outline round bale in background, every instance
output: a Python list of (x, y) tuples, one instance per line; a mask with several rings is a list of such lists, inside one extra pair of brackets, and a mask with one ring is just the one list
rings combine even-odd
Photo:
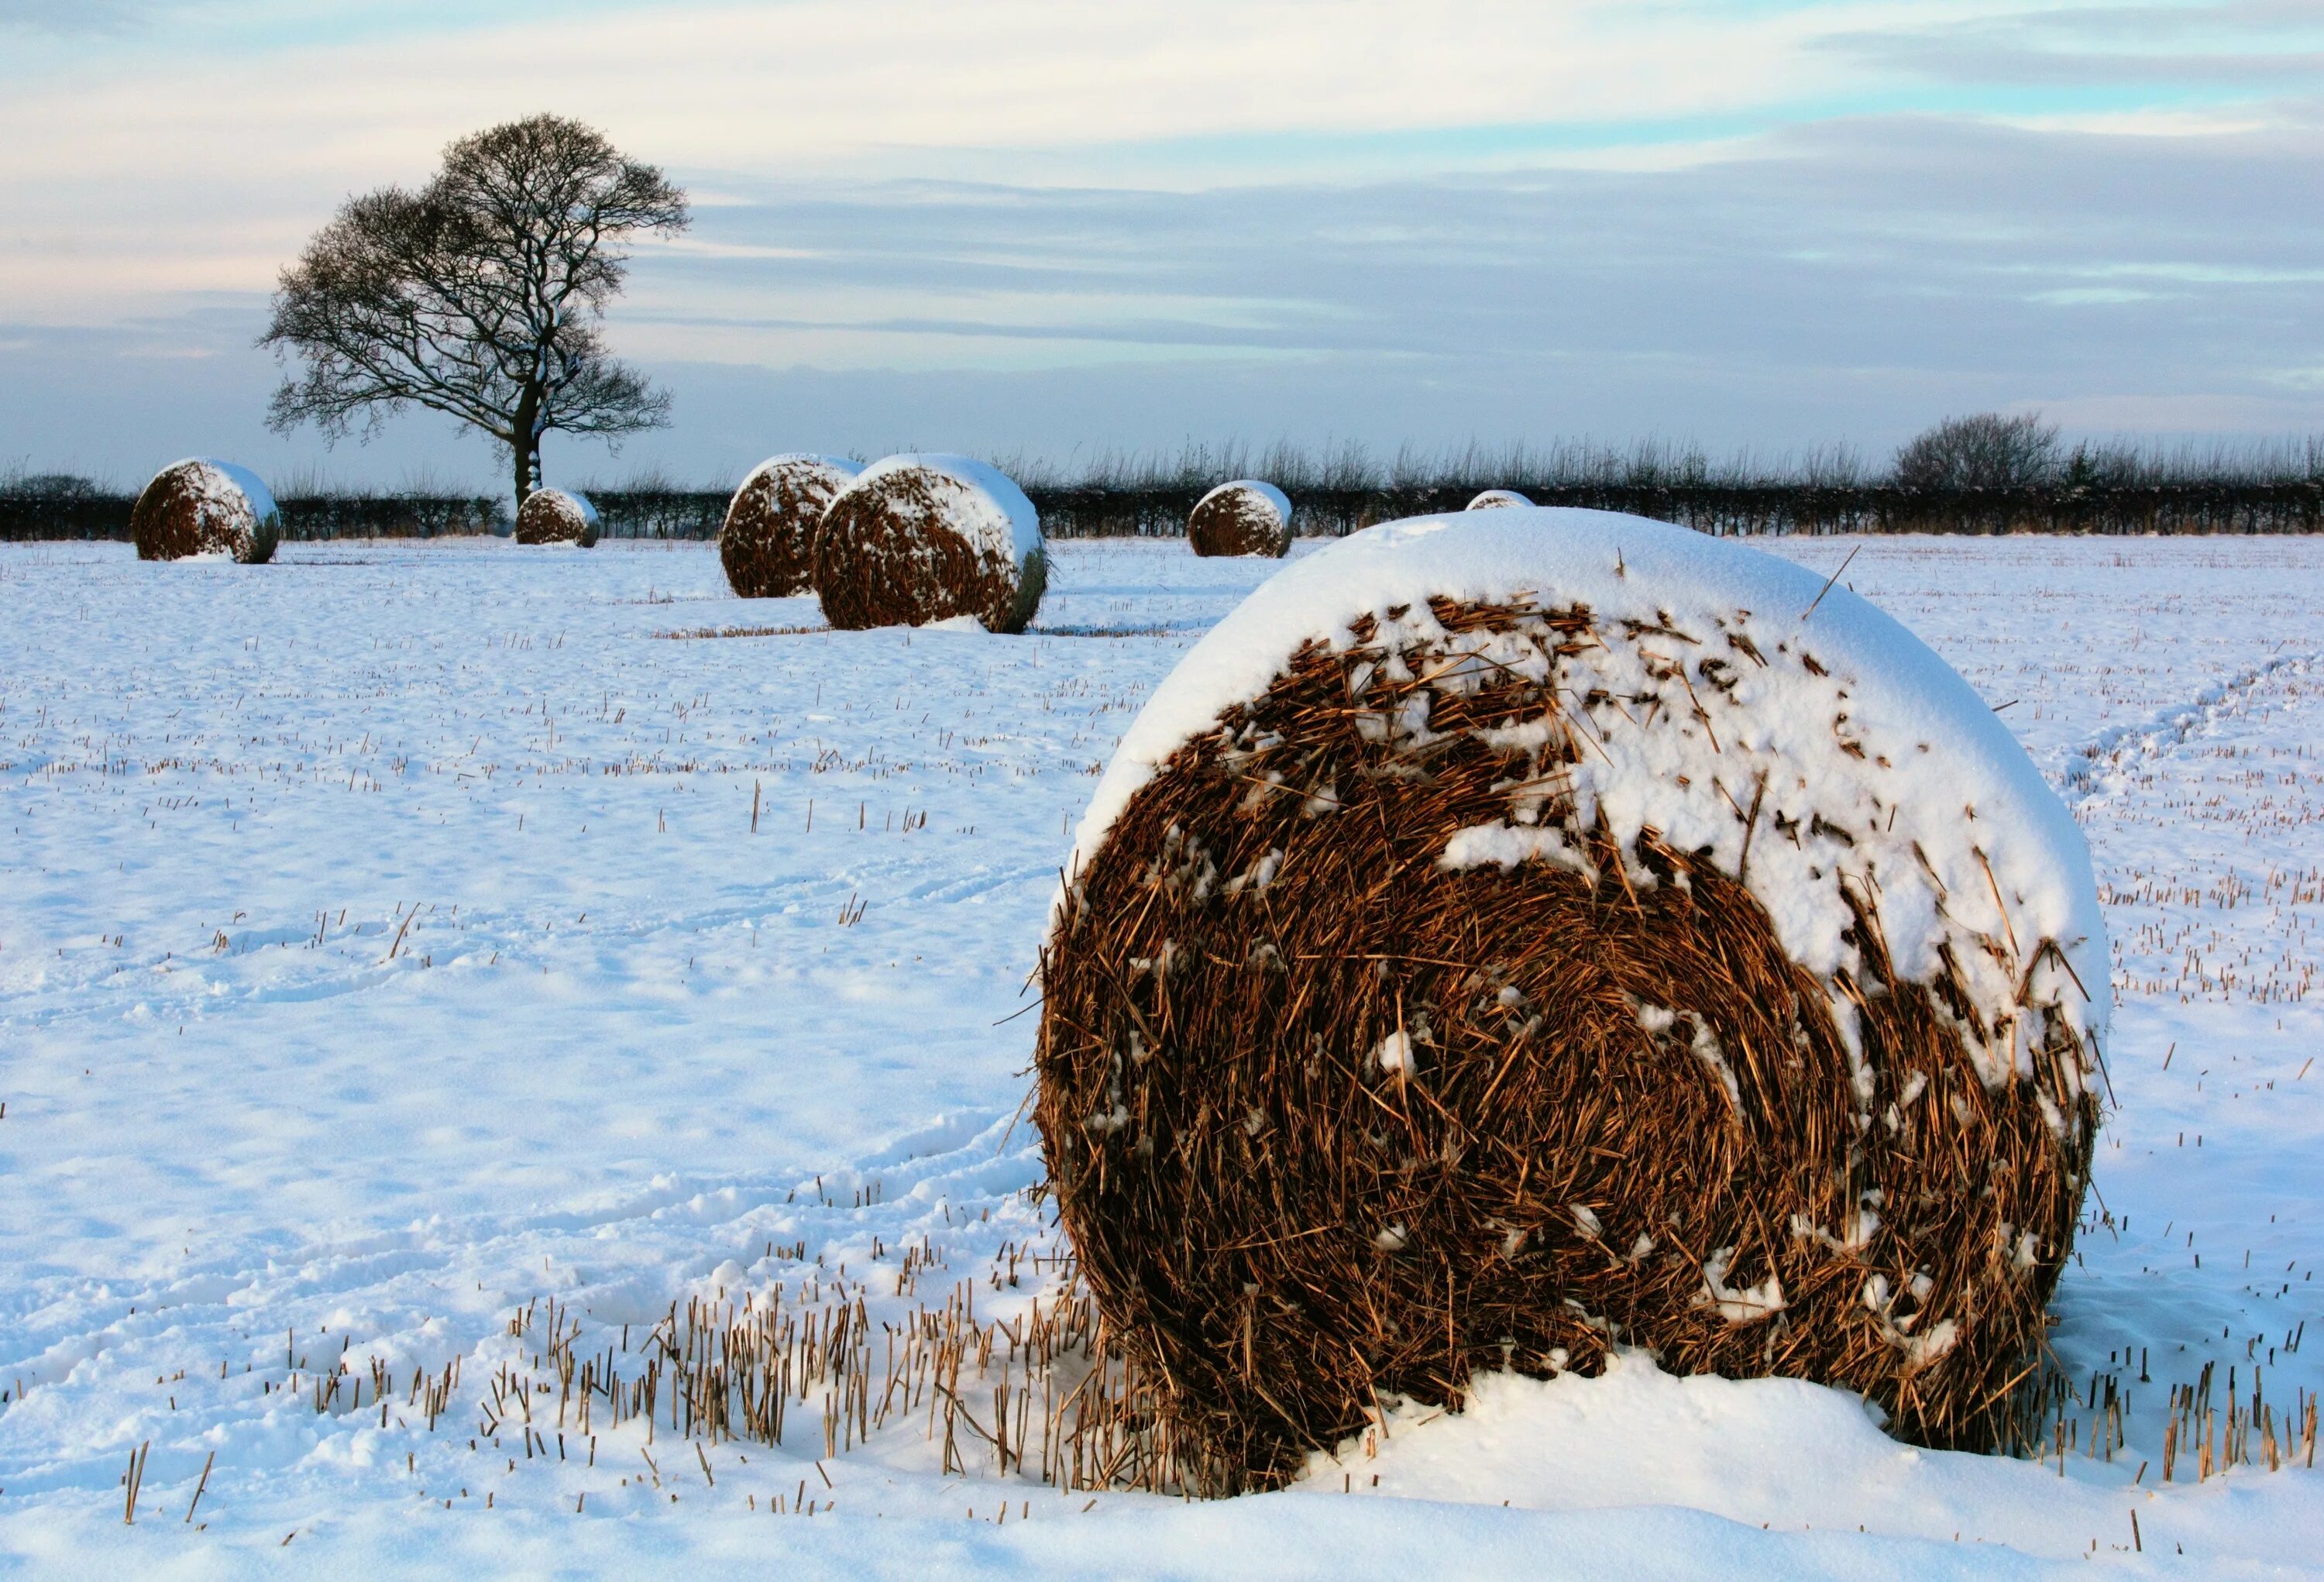
[(1533, 503), (1527, 496), (1517, 491), (1502, 488), (1489, 488), (1480, 493), (1470, 501), (1464, 509), (1471, 512), (1484, 510), (1532, 506)]
[(595, 547), (600, 538), (599, 513), (585, 494), (543, 486), (527, 495), (517, 514), (513, 539), (520, 545)]
[(843, 629), (921, 624), (970, 616), (993, 633), (1020, 633), (1032, 620), (1046, 587), (1047, 557), (1037, 511), (1014, 482), (987, 464), (961, 456), (918, 454), (888, 457), (865, 469), (832, 501), (815, 541), (813, 584), (827, 620)]
[(1264, 481), (1243, 479), (1220, 485), (1203, 496), (1190, 514), (1185, 535), (1196, 556), (1259, 556), (1280, 559), (1287, 553), (1291, 540), (1292, 505), (1281, 489)]
[(718, 540), (723, 565), (734, 593), (742, 597), (782, 597), (806, 593), (812, 589), (812, 553), (815, 536), (830, 503), (863, 468), (850, 458), (788, 452), (763, 462), (741, 483), (731, 502)]
[(281, 537), (281, 512), (266, 486), (246, 468), (213, 459), (193, 458), (179, 461), (157, 473), (142, 492), (132, 511), (132, 536), (140, 560), (164, 560), (221, 557), (246, 564), (264, 563), (273, 556)]
[(1421, 519), (1353, 534), (1265, 583), (1186, 654), (1130, 726), (1083, 824), (1045, 948), (1037, 1113), (1061, 1217), (1104, 1318), (1158, 1393), (1159, 1437), (1191, 1485), (1218, 1493), (1281, 1483), (1396, 1396), (1455, 1405), (1478, 1370), (1596, 1374), (1616, 1346), (1649, 1347), (1671, 1372), (1801, 1377), (1862, 1392), (1911, 1440), (1984, 1448), (1996, 1443), (2074, 1234), (2091, 1155), (2109, 957), (2086, 848), (2069, 814), (1978, 693), (1892, 618), (1794, 563), (1654, 521), (1538, 507)]

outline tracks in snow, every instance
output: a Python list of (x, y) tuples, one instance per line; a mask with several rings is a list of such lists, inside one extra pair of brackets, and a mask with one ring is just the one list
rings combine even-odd
[(2059, 787), (2060, 796), (2076, 815), (2087, 801), (2126, 789), (2133, 765), (2158, 759), (2219, 721), (2242, 712), (2259, 688), (2281, 674), (2304, 674), (2324, 661), (2324, 651), (2281, 654), (2204, 688), (2190, 702), (2170, 706), (2144, 721), (2105, 726), (2069, 759)]
[[(819, 1171), (777, 1170), (747, 1179), (661, 1176), (629, 1184), (593, 1204), (244, 1242), (157, 1278), (34, 1280), (0, 1347), (0, 1482), (12, 1494), (107, 1487), (129, 1447), (146, 1440), (158, 1453), (152, 1485), (190, 1483), (215, 1448), (222, 1475), (241, 1478), (346, 1458), (323, 1442), (368, 1420), (312, 1406), (309, 1385), (343, 1369), (359, 1376), (374, 1356), (401, 1376), (464, 1358), (479, 1365), (513, 1308), (541, 1293), (604, 1324), (650, 1326), (670, 1307), (720, 1286), (827, 1283), (835, 1272), (874, 1300), (896, 1283), (896, 1251), (915, 1243), (945, 1251), (944, 1282), (982, 1277), (1002, 1244), (1040, 1235), (1044, 1216), (1020, 1195), (1042, 1176), (1037, 1143), (1010, 1115), (967, 1113), (934, 1117), (859, 1159)], [(437, 1437), (398, 1407), (392, 1449), (425, 1448)]]

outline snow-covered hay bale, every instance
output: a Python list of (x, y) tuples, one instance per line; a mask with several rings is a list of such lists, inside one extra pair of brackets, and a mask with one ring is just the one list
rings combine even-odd
[(813, 582), (827, 620), (843, 629), (923, 624), (967, 615), (994, 633), (1021, 633), (1035, 615), (1046, 586), (1047, 558), (1037, 512), (1019, 488), (998, 470), (966, 457), (899, 454), (867, 467), (831, 502), (815, 542)]
[(1131, 725), (1082, 826), (1045, 950), (1037, 1112), (1062, 1218), (1109, 1326), (1162, 1396), (1160, 1436), (1197, 1487), (1262, 1487), (1361, 1427), (1384, 1396), (1456, 1404), (1477, 1369), (1595, 1373), (1615, 1346), (1650, 1346), (1671, 1372), (1803, 1377), (1864, 1392), (1906, 1438), (1940, 1446), (1990, 1444), (2073, 1235), (2092, 1146), (2108, 958), (2086, 849), (2070, 817), (1978, 695), (1905, 630), (1861, 599), (1790, 562), (1665, 524), (1608, 513), (1530, 508), (1421, 519), (1360, 532), (1273, 578), (1192, 649)]
[(264, 563), (274, 554), (281, 533), (280, 511), (266, 486), (246, 468), (213, 459), (190, 458), (161, 469), (145, 486), (132, 510), (132, 535), (139, 559), (229, 558), (245, 564)]
[(718, 540), (722, 563), (734, 593), (742, 597), (781, 597), (805, 593), (812, 588), (812, 553), (815, 538), (830, 502), (862, 472), (861, 465), (848, 458), (792, 452), (771, 458), (752, 471), (737, 489), (730, 504)]
[(1534, 504), (1527, 496), (1517, 491), (1502, 488), (1489, 488), (1480, 493), (1470, 501), (1464, 509), (1470, 512), (1516, 507), (1529, 507)]
[(514, 528), (514, 541), (521, 545), (570, 545), (581, 548), (594, 547), (600, 539), (599, 513), (585, 494), (543, 487), (528, 494), (518, 512)]
[(1203, 496), (1190, 514), (1186, 532), (1189, 543), (1197, 556), (1259, 556), (1280, 558), (1287, 553), (1291, 539), (1292, 506), (1286, 495), (1271, 483), (1245, 479), (1222, 484)]

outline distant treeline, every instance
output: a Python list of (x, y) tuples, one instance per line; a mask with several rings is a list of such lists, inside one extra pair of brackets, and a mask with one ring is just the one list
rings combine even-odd
[(1699, 449), (1648, 439), (1624, 449), (1579, 441), (1430, 452), (1407, 448), (1383, 462), (1355, 443), (1321, 449), (1189, 446), (1175, 456), (1101, 455), (1074, 473), (1037, 461), (1001, 462), (1024, 486), (1053, 536), (1176, 535), (1200, 495), (1226, 477), (1250, 476), (1274, 482), (1294, 499), (1297, 532), (1335, 536), (1397, 517), (1458, 510), (1485, 487), (1516, 488), (1537, 504), (1634, 513), (1720, 535), (1929, 532), (2265, 533), (2324, 532), (2324, 440), (2236, 446), (2158, 448), (2126, 444), (2059, 446), (2056, 430), (2036, 418), (1987, 414), (1942, 422), (1902, 449), (1889, 467), (1877, 471), (1846, 446), (1771, 458), (1744, 452), (1715, 459)]
[[(510, 532), (509, 508), (499, 496), (347, 491), (277, 495), (285, 539), (306, 541), (374, 537), (423, 538)], [(128, 540), (135, 495), (105, 489), (82, 479), (57, 475), (0, 475), (0, 541)]]
[[(1663, 520), (1716, 535), (1874, 533), (2287, 533), (2324, 532), (2324, 483), (2302, 481), (2275, 484), (2025, 486), (2005, 488), (1914, 489), (1886, 484), (1815, 486), (1787, 484), (1536, 484), (1521, 490), (1536, 504), (1618, 512)], [(1120, 490), (1028, 489), (1051, 537), (1178, 535), (1203, 489)], [(1337, 536), (1397, 518), (1462, 510), (1478, 490), (1464, 483), (1363, 488), (1311, 488), (1293, 493), (1296, 532), (1304, 536)]]
[[(1536, 503), (1630, 513), (1720, 535), (1866, 533), (2305, 533), (2324, 531), (2324, 483), (2282, 482), (1916, 490), (1884, 484), (1821, 486), (1779, 484), (1536, 485), (1523, 491)], [(280, 501), (286, 541), (504, 535), (512, 530), (507, 501), (495, 497), (397, 495), (294, 496)], [(1027, 490), (1050, 537), (1177, 536), (1204, 489), (1191, 486), (1132, 489), (1037, 486)], [(1296, 531), (1303, 536), (1336, 536), (1400, 517), (1460, 510), (1476, 491), (1465, 484), (1307, 489), (1294, 493)], [(730, 497), (724, 490), (592, 491), (606, 537), (708, 541), (718, 533)], [(128, 540), (133, 495), (94, 493), (66, 499), (0, 492), (0, 541)]]
[[(1406, 449), (1383, 463), (1356, 445), (1307, 449), (1189, 446), (1174, 455), (1101, 455), (1072, 467), (1025, 458), (997, 458), (1038, 507), (1046, 532), (1055, 537), (1178, 536), (1194, 504), (1213, 484), (1241, 476), (1274, 481), (1293, 498), (1300, 534), (1332, 537), (1398, 517), (1461, 509), (1482, 487), (1514, 487), (1537, 503), (1633, 513), (1720, 535), (1864, 533), (2281, 533), (2324, 532), (2324, 441), (2196, 449), (2057, 444), (2055, 431), (2032, 418), (1952, 419), (1914, 441), (1877, 474), (1846, 448), (1768, 459), (1744, 453), (1715, 461), (1699, 450), (1650, 440), (1623, 450), (1581, 442), (1425, 453)], [(402, 492), (333, 490), (306, 476), (278, 494), (287, 539), (416, 538), (510, 532), (508, 500), (420, 487)], [(0, 472), (0, 540), (126, 539), (134, 495), (73, 476)], [(609, 537), (709, 541), (721, 528), (730, 491), (682, 486), (650, 475), (610, 486), (586, 486)]]

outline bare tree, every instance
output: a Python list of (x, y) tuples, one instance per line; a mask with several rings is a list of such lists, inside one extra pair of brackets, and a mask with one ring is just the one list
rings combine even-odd
[(269, 328), (258, 343), (305, 364), (273, 396), (268, 421), (279, 432), (311, 420), (334, 441), (360, 420), (367, 431), (408, 403), (447, 413), (485, 431), (510, 454), (518, 505), (540, 484), (540, 441), (549, 430), (613, 437), (666, 424), (669, 397), (607, 354), (600, 334), (604, 308), (622, 288), (628, 257), (621, 244), (638, 233), (676, 233), (688, 223), (686, 195), (656, 168), (625, 158), (598, 132), (576, 121), (540, 115), (452, 143), (438, 173), (418, 193), (390, 187), (350, 199), (281, 276)]
[(1907, 488), (1939, 490), (2021, 487), (2046, 482), (2055, 471), (2058, 429), (2032, 412), (2006, 417), (1996, 412), (1949, 418), (1917, 436), (1899, 449), (1894, 467), (1894, 481)]

